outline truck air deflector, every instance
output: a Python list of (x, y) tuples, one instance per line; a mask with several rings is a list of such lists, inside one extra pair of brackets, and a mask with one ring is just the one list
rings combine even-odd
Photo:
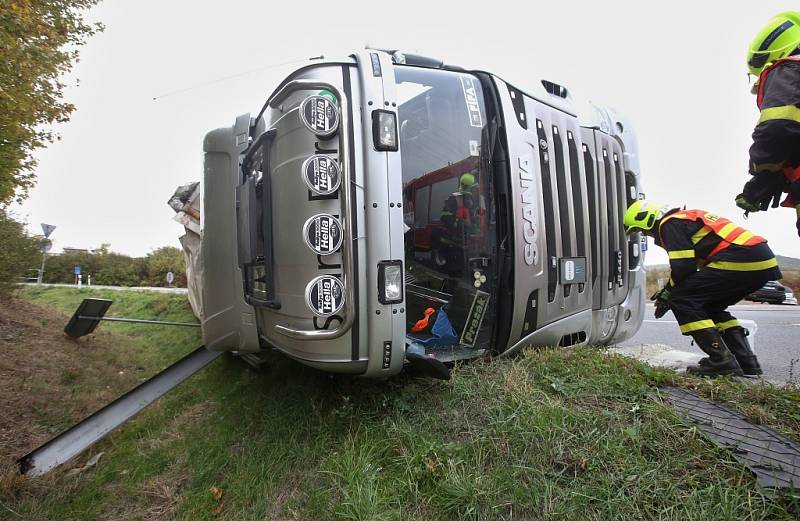
[(344, 314), (342, 322), (331, 329), (319, 330), (302, 330), (279, 324), (274, 326), (276, 331), (285, 336), (298, 340), (328, 340), (338, 338), (348, 332), (354, 324), (356, 291), (353, 258), (353, 249), (354, 243), (352, 201), (352, 173), (350, 160), (352, 144), (351, 144), (349, 99), (345, 97), (339, 88), (330, 83), (316, 80), (296, 79), (287, 83), (268, 100), (268, 105), (275, 109), (291, 94), (298, 91), (323, 89), (332, 93), (339, 102), (340, 118), (338, 135), (340, 144), (338, 162), (341, 172), (341, 188), (339, 192), (342, 200), (340, 219), (343, 236), (341, 249), (342, 281), (344, 289)]

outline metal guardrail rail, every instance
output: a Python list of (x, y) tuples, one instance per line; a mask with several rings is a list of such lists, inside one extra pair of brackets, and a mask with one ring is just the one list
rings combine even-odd
[(74, 457), (104, 437), (158, 399), (220, 356), (222, 352), (209, 351), (203, 345), (169, 367), (101, 409), (18, 460), (20, 473), (32, 476), (42, 475)]

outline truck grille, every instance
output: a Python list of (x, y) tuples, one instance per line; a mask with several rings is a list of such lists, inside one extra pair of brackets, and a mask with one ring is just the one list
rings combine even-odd
[[(567, 186), (567, 182), (565, 166), (564, 147), (558, 127), (554, 125), (552, 128), (556, 163), (556, 172), (557, 192), (559, 205), (560, 237), (562, 256), (568, 257), (572, 257), (572, 243), (569, 218), (570, 211), (569, 202), (569, 190)], [(563, 289), (565, 298), (569, 296), (571, 292), (571, 285), (565, 285)]]
[[(584, 220), (584, 205), (582, 195), (580, 175), (581, 177), (579, 157), (576, 143), (572, 131), (567, 131), (572, 194), (572, 198), (575, 224), (575, 234), (577, 241), (576, 255), (579, 257), (586, 257)], [(578, 284), (578, 291), (583, 292), (584, 288), (584, 284)]]
[(597, 173), (595, 169), (595, 162), (590, 148), (585, 142), (582, 146), (586, 173), (588, 205), (589, 213), (589, 224), (591, 243), (591, 262), (592, 286), (596, 287), (600, 273), (600, 244), (601, 240), (600, 227), (600, 218), (598, 210), (597, 191)]
[(542, 182), (542, 198), (544, 203), (546, 247), (544, 258), (546, 259), (548, 272), (548, 302), (554, 302), (556, 290), (558, 280), (556, 233), (554, 219), (555, 215), (554, 206), (554, 197), (552, 184), (546, 132), (542, 121), (537, 118), (537, 135), (540, 143), (539, 149), (540, 167)]

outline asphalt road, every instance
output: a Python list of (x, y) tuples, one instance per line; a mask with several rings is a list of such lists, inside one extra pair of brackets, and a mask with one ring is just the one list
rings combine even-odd
[[(800, 306), (787, 306), (763, 304), (741, 304), (728, 309), (732, 314), (740, 319), (752, 320), (756, 322), (757, 330), (751, 341), (764, 371), (764, 378), (776, 384), (784, 384), (790, 381), (795, 384), (800, 384)], [(619, 345), (624, 346), (639, 346), (643, 344), (664, 344), (680, 350), (699, 352), (698, 348), (690, 344), (691, 338), (681, 335), (677, 324), (671, 312), (658, 320), (653, 317), (654, 307), (648, 303), (644, 321), (640, 330), (633, 338)]]

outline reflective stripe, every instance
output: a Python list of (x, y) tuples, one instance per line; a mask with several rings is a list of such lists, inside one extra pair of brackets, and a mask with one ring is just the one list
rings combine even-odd
[(795, 121), (800, 123), (800, 108), (793, 105), (786, 105), (783, 106), (767, 108), (762, 110), (758, 122), (759, 124), (765, 121), (779, 119)]
[(734, 327), (739, 327), (740, 325), (739, 321), (737, 319), (733, 319), (728, 321), (717, 323), (716, 322), (716, 326), (719, 330), (723, 331)]
[(691, 239), (693, 244), (696, 244), (712, 231), (711, 230), (710, 228), (704, 226), (704, 227), (694, 234)]
[(705, 319), (680, 325), (680, 331), (684, 334), (703, 329), (713, 328), (716, 327), (713, 321), (709, 319)]
[(675, 250), (673, 251), (668, 251), (668, 255), (669, 259), (690, 259), (695, 257), (695, 250)]
[(731, 240), (732, 243), (738, 245), (742, 245), (744, 244), (755, 235), (751, 232), (749, 231), (745, 231), (742, 233), (732, 241)]
[(753, 262), (718, 261), (714, 261), (708, 264), (707, 267), (721, 270), (736, 271), (758, 271), (767, 269), (778, 265), (777, 260), (774, 258), (768, 260)]
[(729, 222), (722, 227), (717, 233), (721, 238), (725, 239), (734, 231), (739, 227), (735, 223)]

